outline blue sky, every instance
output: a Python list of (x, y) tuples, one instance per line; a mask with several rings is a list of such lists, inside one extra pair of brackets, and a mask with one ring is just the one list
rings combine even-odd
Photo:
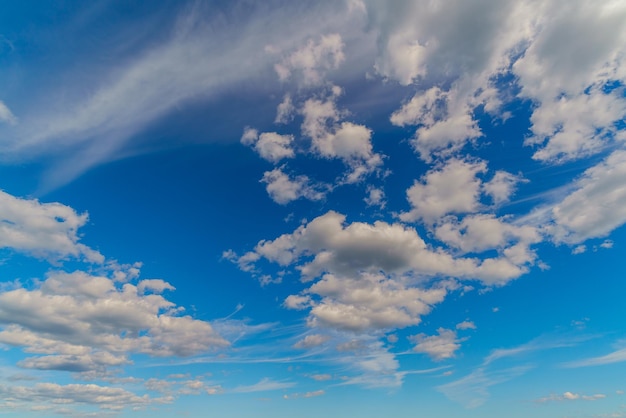
[(8, 417), (94, 416), (151, 417), (225, 415), (236, 417), (414, 417), (626, 417), (626, 318), (623, 249), (626, 244), (626, 3), (608, 0), (400, 1), (348, 0), (315, 2), (179, 1), (12, 2), (0, 6), (0, 219), (0, 409)]

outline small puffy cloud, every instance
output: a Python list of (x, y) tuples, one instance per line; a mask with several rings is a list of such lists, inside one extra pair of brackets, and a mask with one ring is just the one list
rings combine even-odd
[(613, 247), (614, 243), (612, 240), (605, 240), (600, 244), (600, 248), (609, 249)]
[(284, 57), (283, 60), (274, 67), (281, 81), (286, 81), (292, 77), (295, 72), (300, 77), (300, 81), (305, 85), (317, 85), (322, 83), (327, 72), (338, 68), (345, 58), (343, 51), (344, 45), (340, 35), (336, 34), (328, 34), (320, 37), (319, 41), (315, 42), (312, 38), (303, 46)]
[(304, 117), (302, 125), (302, 133), (312, 139), (312, 152), (324, 158), (330, 159), (339, 158), (351, 169), (344, 179), (344, 183), (354, 183), (360, 181), (363, 177), (382, 165), (382, 157), (374, 152), (371, 140), (372, 131), (366, 126), (340, 120), (342, 115), (336, 106), (335, 101), (339, 91), (336, 91), (328, 100), (308, 99), (304, 104), (301, 111)]
[(302, 198), (310, 200), (320, 200), (324, 197), (323, 193), (317, 190), (310, 184), (310, 180), (307, 176), (301, 175), (292, 178), (287, 174), (282, 171), (282, 168), (276, 168), (271, 171), (265, 172), (261, 182), (266, 183), (266, 189), (271, 198), (277, 203), (283, 205), (295, 200)]
[(0, 247), (28, 253), (37, 257), (54, 259), (70, 257), (83, 257), (87, 262), (102, 263), (105, 259), (100, 253), (79, 242), (78, 230), (87, 223), (88, 217), (86, 213), (78, 214), (71, 207), (58, 203), (42, 203), (34, 199), (21, 199), (0, 190)]
[(6, 105), (4, 102), (0, 101), (0, 122), (9, 123), (7, 124), (13, 125), (17, 123), (17, 119), (11, 111)]
[(430, 171), (423, 176), (420, 181), (416, 181), (407, 191), (407, 197), (411, 205), (411, 211), (400, 214), (400, 219), (407, 222), (421, 220), (427, 223), (437, 222), (445, 214), (475, 212), (479, 207), (479, 200), (481, 188), (481, 181), (475, 176), (486, 171), (486, 164), (481, 161), (475, 162), (456, 159), (451, 159), (443, 166)]
[(575, 190), (552, 208), (553, 225), (550, 231), (555, 241), (571, 244), (577, 244), (591, 238), (596, 238), (606, 236), (613, 230), (626, 222), (626, 190), (623, 186), (626, 182), (626, 151), (620, 150), (612, 153), (607, 159), (586, 171), (574, 184)]
[(397, 111), (393, 113), (390, 119), (393, 124), (398, 126), (419, 125), (411, 142), (416, 151), (418, 151), (423, 160), (430, 162), (433, 153), (442, 152), (447, 153), (459, 149), (469, 139), (479, 138), (482, 134), (477, 123), (472, 116), (472, 107), (458, 99), (458, 91), (453, 90), (446, 92), (437, 87), (433, 87), (424, 92), (418, 92), (410, 101), (406, 103)]
[(483, 189), (484, 193), (490, 196), (496, 205), (507, 202), (514, 192), (517, 185), (521, 181), (525, 181), (520, 177), (504, 171), (498, 170), (490, 181), (483, 184)]
[(413, 349), (413, 351), (426, 354), (434, 361), (440, 361), (454, 357), (457, 350), (461, 348), (460, 343), (464, 339), (458, 339), (455, 331), (442, 328), (437, 329), (438, 335), (428, 336), (422, 333), (408, 338), (417, 345)]
[(471, 321), (466, 320), (456, 325), (456, 329), (459, 330), (476, 329), (476, 325)]
[(365, 203), (369, 206), (375, 206), (384, 209), (386, 204), (385, 197), (384, 189), (371, 186), (367, 187), (367, 195), (364, 199)]
[(259, 134), (256, 130), (250, 128), (246, 128), (242, 136), (241, 141), (244, 145), (252, 146), (261, 157), (269, 162), (276, 163), (285, 158), (293, 158), (295, 155), (292, 145), (294, 139), (292, 135), (283, 135), (273, 132), (268, 132)]
[(308, 335), (303, 339), (294, 344), (294, 348), (303, 349), (308, 349), (316, 347), (321, 345), (328, 341), (330, 338), (329, 336), (320, 334), (312, 334)]
[(576, 255), (579, 254), (586, 252), (587, 248), (585, 245), (578, 245), (572, 249), (572, 254)]

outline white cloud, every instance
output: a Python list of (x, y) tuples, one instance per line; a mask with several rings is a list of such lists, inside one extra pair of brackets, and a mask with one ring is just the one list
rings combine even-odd
[(303, 339), (294, 344), (294, 348), (303, 349), (308, 349), (320, 346), (329, 340), (330, 338), (329, 336), (320, 334), (312, 334), (308, 335)]
[(371, 140), (372, 131), (364, 125), (355, 124), (351, 122), (341, 121), (342, 113), (337, 109), (335, 101), (341, 90), (335, 86), (331, 97), (326, 100), (312, 99), (306, 100), (301, 110), (304, 117), (301, 129), (303, 134), (311, 138), (312, 142), (312, 152), (324, 158), (330, 159), (339, 158), (351, 169), (342, 181), (346, 183), (354, 183), (359, 181), (366, 175), (372, 172), (382, 165), (382, 157), (373, 151)]
[(432, 170), (425, 174), (420, 181), (416, 181), (407, 191), (407, 197), (411, 205), (411, 211), (400, 214), (400, 219), (407, 222), (421, 220), (427, 223), (432, 223), (438, 221), (443, 216), (450, 213), (464, 213), (477, 211), (480, 206), (479, 200), (481, 187), (481, 181), (476, 176), (480, 173), (484, 173), (487, 169), (485, 163), (481, 161), (477, 162), (465, 161), (457, 159), (451, 159), (443, 166)]
[(367, 191), (367, 195), (364, 200), (368, 206), (376, 206), (382, 209), (386, 206), (385, 196), (384, 189), (371, 186), (368, 186)]
[[(528, 225), (514, 225), (490, 214), (467, 215), (461, 222), (451, 217), (446, 218), (435, 230), (436, 237), (441, 241), (464, 252), (480, 252), (509, 246), (512, 242), (521, 243), (519, 250), (524, 250), (529, 263), (534, 257), (529, 252), (527, 245), (539, 242), (541, 237), (536, 227)], [(520, 265), (527, 261), (521, 261)]]
[[(63, 155), (46, 175), (44, 188), (53, 188), (72, 180), (93, 166), (126, 155), (130, 140), (164, 116), (180, 108), (211, 100), (244, 86), (245, 81), (267, 77), (275, 57), (268, 54), (263, 47), (270, 44), (283, 51), (293, 50), (319, 31), (327, 32), (345, 28), (352, 17), (345, 14), (346, 7), (331, 4), (319, 5), (269, 7), (238, 14), (236, 4), (231, 9), (229, 24), (225, 25), (224, 14), (214, 12), (199, 2), (191, 6), (178, 8), (182, 13), (173, 12), (170, 20), (155, 30), (162, 34), (156, 42), (134, 45), (130, 54), (127, 48), (109, 48), (114, 66), (106, 67), (105, 61), (95, 59), (100, 48), (80, 51), (87, 53), (82, 58), (91, 71), (88, 84), (80, 82), (86, 77), (70, 77), (72, 84), (45, 85), (39, 95), (33, 94), (28, 103), (30, 111), (22, 113), (14, 135), (2, 143), (2, 154), (13, 159), (31, 159), (43, 156)], [(341, 39), (336, 35), (321, 37), (321, 42), (310, 44), (310, 49), (299, 51), (287, 57), (284, 66), (291, 72), (302, 72), (310, 80), (321, 77), (327, 69), (335, 68), (343, 59)], [(54, 68), (61, 73), (72, 74), (72, 68)], [(129, 34), (137, 28), (122, 25), (121, 29)], [(59, 98), (53, 106), (49, 106), (50, 97)], [(312, 54), (313, 66), (309, 65), (308, 54)], [(84, 65), (74, 66), (83, 72)], [(142, 24), (155, 24), (145, 19)], [(81, 27), (94, 26), (84, 22)], [(52, 45), (60, 50), (65, 46)]]
[(556, 395), (552, 394), (552, 395), (540, 398), (534, 402), (543, 403), (553, 401), (569, 401), (580, 400), (593, 401), (606, 398), (606, 395), (602, 394), (586, 395), (582, 395), (575, 393), (567, 391), (560, 395)]
[(459, 330), (476, 329), (476, 324), (475, 326), (474, 322), (466, 320), (456, 325), (456, 329)]
[(379, 51), (375, 69), (384, 77), (404, 85), (415, 84), (418, 91), (413, 98), (392, 115), (392, 123), (399, 125), (418, 125), (413, 144), (424, 160), (429, 161), (433, 154), (454, 151), (482, 134), (472, 114), (480, 106), (493, 115), (514, 93), (496, 81), (502, 75), (513, 75), (522, 92), (517, 97), (533, 100), (534, 108), (531, 119), (533, 135), (526, 144), (539, 146), (533, 158), (550, 162), (577, 158), (597, 152), (616, 137), (615, 124), (626, 116), (626, 102), (619, 88), (610, 92), (602, 90), (607, 83), (626, 80), (625, 54), (626, 50), (626, 6), (616, 1), (587, 2), (583, 0), (515, 1), (449, 2), (444, 6), (437, 3), (404, 1), (395, 2), (393, 9), (383, 2), (372, 0), (367, 2), (370, 25), (377, 30)]
[(460, 349), (461, 345), (459, 344), (465, 339), (458, 339), (455, 331), (442, 328), (437, 329), (438, 335), (427, 336), (426, 334), (422, 333), (409, 337), (409, 340), (416, 344), (412, 351), (426, 354), (435, 361), (440, 361), (455, 357), (455, 352)]
[(276, 163), (285, 158), (293, 158), (295, 154), (293, 147), (293, 143), (294, 139), (292, 135), (283, 135), (273, 132), (268, 132), (259, 134), (255, 129), (246, 128), (242, 136), (241, 141), (243, 144), (253, 147), (258, 154), (264, 159), (272, 163)]
[(322, 83), (327, 72), (338, 68), (345, 58), (343, 51), (344, 45), (340, 35), (338, 34), (322, 35), (318, 43), (310, 38), (305, 45), (289, 54), (279, 63), (275, 65), (275, 69), (281, 81), (286, 81), (293, 76), (293, 73), (299, 73), (303, 85), (316, 85)]
[(507, 202), (515, 191), (517, 183), (524, 180), (520, 177), (504, 171), (498, 170), (490, 181), (483, 184), (483, 189), (484, 193), (490, 196), (496, 205)]
[(429, 289), (421, 289), (417, 287), (410, 287), (400, 279), (394, 280), (381, 275), (363, 274), (356, 278), (340, 277), (330, 274), (325, 274), (322, 279), (314, 284), (308, 289), (309, 293), (319, 296), (321, 300), (313, 305), (310, 311), (309, 325), (329, 326), (344, 330), (361, 331), (369, 329), (395, 329), (418, 324), (421, 320), (421, 316), (430, 312), (432, 305), (441, 302), (445, 297), (448, 291), (444, 287)]
[(174, 399), (170, 397), (152, 398), (147, 395), (137, 395), (121, 388), (108, 387), (91, 384), (75, 384), (61, 385), (54, 383), (39, 383), (31, 387), (25, 386), (0, 386), (0, 393), (4, 399), (12, 399), (26, 405), (34, 405), (43, 410), (49, 406), (64, 404), (80, 404), (95, 405), (102, 409), (114, 411), (121, 410), (127, 407), (144, 407), (155, 404), (171, 403)]
[(564, 367), (573, 368), (595, 366), (617, 363), (626, 361), (626, 348), (620, 348), (606, 355), (579, 360), (563, 364)]
[[(139, 353), (155, 356), (187, 356), (227, 346), (228, 342), (215, 332), (209, 323), (180, 315), (178, 307), (157, 293), (172, 286), (160, 280), (140, 281), (138, 286), (128, 283), (119, 286), (110, 278), (77, 271), (73, 273), (53, 272), (40, 284), (31, 290), (21, 287), (0, 293), (0, 323), (5, 325), (0, 334), (0, 343), (21, 347), (26, 352), (39, 355), (22, 360), (21, 367), (75, 371), (100, 370), (130, 362), (127, 355)], [(145, 289), (151, 289), (153, 293), (145, 295)]]
[(88, 219), (87, 213), (78, 214), (71, 208), (59, 203), (42, 203), (37, 200), (21, 199), (0, 190), (0, 248), (7, 248), (27, 253), (42, 258), (51, 258), (84, 257), (85, 260), (96, 263), (102, 263), (105, 259), (100, 253), (79, 242), (78, 229), (85, 225)]
[(460, 149), (468, 139), (479, 138), (482, 134), (477, 123), (471, 116), (472, 108), (468, 105), (457, 100), (458, 91), (454, 90), (444, 92), (438, 87), (433, 87), (426, 91), (418, 93), (408, 102), (403, 105), (399, 110), (393, 113), (390, 120), (395, 125), (401, 126), (410, 125), (419, 125), (419, 126), (411, 143), (424, 161), (431, 162), (431, 153), (444, 151), (448, 153)]
[(553, 225), (550, 231), (553, 235), (556, 242), (564, 242), (570, 244), (576, 244), (591, 238), (596, 238), (606, 236), (613, 230), (626, 222), (626, 167), (626, 151), (619, 150), (614, 152), (605, 160), (599, 164), (587, 170), (574, 184), (575, 190), (552, 208)]
[(277, 110), (277, 114), (274, 123), (280, 123), (284, 124), (290, 122), (294, 115), (296, 109), (292, 102), (291, 96), (287, 93), (284, 97), (282, 102), (278, 105)]
[(271, 198), (277, 203), (283, 205), (295, 200), (302, 198), (310, 200), (320, 200), (324, 197), (323, 193), (312, 186), (308, 176), (300, 175), (292, 178), (287, 174), (282, 171), (282, 168), (276, 168), (271, 171), (265, 172), (261, 181), (266, 184), (266, 189)]
[(587, 248), (585, 245), (579, 245), (575, 247), (574, 247), (572, 251), (572, 254), (576, 255), (579, 254), (586, 252)]
[(536, 23), (532, 41), (522, 56), (512, 67), (519, 80), (523, 97), (530, 98), (537, 103), (531, 118), (533, 135), (528, 143), (542, 145), (533, 157), (545, 161), (575, 159), (601, 150), (615, 132), (613, 123), (622, 119), (626, 113), (626, 102), (618, 91), (607, 93), (601, 90), (607, 82), (626, 79), (626, 69), (624, 62), (626, 39), (626, 7), (620, 2), (603, 1), (591, 3), (579, 0), (568, 3), (566, 8), (558, 1), (541, 2), (533, 11)]
[(0, 101), (0, 122), (4, 122), (13, 125), (17, 123), (17, 119), (11, 111), (6, 105), (4, 102)]

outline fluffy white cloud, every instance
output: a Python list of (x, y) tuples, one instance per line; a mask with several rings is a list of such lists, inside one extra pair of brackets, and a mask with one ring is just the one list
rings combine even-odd
[(447, 289), (443, 286), (430, 289), (422, 289), (418, 287), (412, 287), (409, 282), (401, 279), (391, 279), (383, 275), (363, 274), (356, 278), (340, 277), (330, 274), (325, 274), (322, 279), (310, 287), (306, 292), (320, 297), (319, 303), (315, 301), (310, 311), (309, 325), (329, 326), (340, 329), (355, 331), (361, 331), (369, 329), (394, 329), (419, 324), (422, 316), (430, 312), (432, 305), (441, 302), (447, 294)]
[(490, 214), (467, 215), (460, 223), (455, 218), (449, 217), (435, 228), (435, 236), (441, 241), (464, 252), (480, 252), (492, 249), (503, 248), (513, 242), (518, 242), (527, 245), (541, 241), (541, 237), (536, 227), (528, 225), (519, 226), (509, 223), (504, 219), (498, 218)]
[(415, 84), (419, 92), (391, 116), (395, 125), (418, 125), (413, 144), (424, 160), (429, 161), (433, 154), (452, 151), (482, 135), (472, 114), (480, 106), (492, 114), (515, 95), (497, 81), (501, 75), (513, 75), (522, 91), (517, 96), (534, 101), (531, 130), (533, 134), (526, 143), (538, 147), (534, 157), (539, 160), (551, 162), (577, 158), (597, 152), (619, 135), (614, 125), (626, 116), (626, 103), (619, 87), (612, 91), (605, 86), (623, 84), (626, 79), (625, 53), (626, 49), (626, 6), (616, 1), (553, 0), (538, 2), (530, 0), (516, 1), (448, 2), (445, 6), (427, 2), (398, 1), (391, 10), (385, 2), (373, 0), (366, 2), (371, 26), (377, 29), (379, 53), (375, 68), (382, 76), (404, 85)]
[(422, 333), (409, 337), (410, 340), (416, 344), (412, 351), (426, 354), (435, 361), (440, 361), (454, 357), (456, 351), (461, 347), (460, 343), (465, 339), (458, 339), (455, 331), (442, 328), (437, 329), (438, 335), (427, 336), (426, 334)]
[(271, 171), (265, 172), (261, 181), (266, 184), (266, 189), (271, 198), (277, 203), (283, 205), (295, 200), (302, 198), (310, 200), (319, 200), (323, 198), (325, 194), (313, 187), (307, 176), (301, 175), (292, 178), (287, 174), (282, 171), (282, 168), (276, 168)]
[(382, 209), (386, 206), (385, 196), (384, 189), (370, 186), (367, 189), (367, 195), (364, 199), (365, 203), (369, 206), (376, 206)]
[(484, 193), (490, 196), (494, 204), (497, 205), (507, 202), (514, 193), (518, 183), (525, 181), (523, 178), (504, 171), (500, 170), (496, 172), (491, 180), (483, 184), (483, 189)]
[(533, 157), (544, 161), (573, 159), (598, 152), (615, 133), (614, 123), (623, 119), (626, 114), (626, 103), (620, 89), (609, 92), (603, 90), (606, 83), (626, 80), (625, 54), (626, 50), (626, 6), (620, 2), (606, 1), (578, 1), (567, 2), (567, 8), (559, 1), (543, 2), (537, 5), (533, 16), (536, 20), (535, 31), (531, 42), (521, 58), (514, 63), (513, 70), (518, 77), (523, 96), (534, 100), (537, 104), (531, 118), (533, 137), (529, 138), (529, 143), (541, 145)]
[(626, 158), (626, 151), (616, 151), (601, 163), (587, 170), (575, 184), (575, 190), (553, 207), (551, 211), (554, 224), (550, 229), (555, 241), (576, 244), (588, 239), (606, 236), (613, 230), (626, 222)]
[(285, 81), (292, 77), (293, 73), (298, 73), (301, 77), (301, 81), (306, 85), (315, 85), (323, 82), (325, 74), (330, 70), (338, 68), (345, 58), (343, 51), (344, 45), (340, 35), (338, 33), (321, 36), (318, 42), (311, 39), (303, 46), (287, 55), (281, 62), (275, 65), (275, 69), (281, 81)]
[(466, 320), (456, 325), (456, 329), (459, 330), (476, 329), (476, 325), (471, 321)]
[(382, 165), (382, 157), (373, 151), (371, 140), (372, 131), (365, 126), (356, 124), (351, 122), (341, 121), (342, 113), (337, 109), (335, 101), (341, 90), (335, 86), (331, 97), (325, 100), (315, 99), (307, 99), (301, 109), (304, 119), (302, 125), (302, 133), (312, 139), (312, 152), (324, 158), (339, 158), (350, 168), (350, 172), (346, 175), (343, 181), (347, 183), (355, 183)]
[(94, 384), (77, 384), (61, 385), (54, 383), (39, 383), (31, 387), (25, 386), (0, 386), (0, 393), (4, 399), (11, 399), (19, 402), (26, 406), (31, 405), (39, 406), (38, 410), (44, 410), (54, 405), (67, 404), (80, 404), (95, 405), (102, 409), (116, 411), (129, 407), (144, 407), (155, 404), (171, 403), (174, 399), (170, 397), (152, 398), (147, 395), (137, 395), (121, 388), (101, 386)]
[(406, 222), (421, 220), (427, 223), (432, 223), (438, 221), (443, 216), (450, 213), (464, 213), (476, 211), (479, 207), (479, 201), (481, 190), (481, 180), (477, 178), (477, 174), (487, 171), (486, 163), (482, 161), (473, 162), (456, 159), (451, 159), (443, 166), (432, 170), (425, 174), (420, 181), (416, 181), (407, 191), (407, 196), (412, 208), (409, 212), (402, 213), (399, 218)]
[(83, 257), (88, 261), (101, 264), (105, 259), (100, 253), (79, 242), (78, 229), (86, 224), (88, 218), (87, 214), (78, 214), (71, 208), (59, 203), (42, 203), (34, 199), (21, 199), (0, 190), (0, 248), (7, 248), (28, 253), (37, 257), (54, 259), (70, 257)]
[[(79, 271), (72, 273), (54, 272), (32, 290), (20, 287), (0, 293), (0, 323), (6, 324), (0, 333), (0, 343), (20, 347), (26, 352), (40, 355), (21, 361), (21, 367), (77, 371), (96, 370), (129, 362), (128, 355), (136, 352), (154, 356), (187, 356), (227, 346), (228, 342), (215, 332), (209, 323), (180, 315), (180, 308), (157, 293), (172, 286), (160, 280), (140, 281), (137, 286), (130, 283), (119, 285), (107, 277), (95, 276)], [(145, 294), (148, 289), (153, 290), (152, 294)]]
[(245, 145), (253, 147), (258, 154), (264, 159), (272, 163), (276, 163), (285, 158), (292, 158), (296, 155), (292, 146), (294, 139), (292, 135), (283, 135), (273, 132), (267, 132), (259, 134), (255, 129), (246, 128), (240, 141)]
[(447, 153), (457, 150), (469, 139), (479, 138), (482, 134), (477, 123), (472, 117), (472, 106), (457, 99), (458, 91), (454, 90), (444, 92), (438, 87), (433, 87), (426, 91), (418, 93), (391, 116), (391, 122), (395, 125), (401, 126), (410, 125), (419, 125), (411, 142), (415, 149), (425, 161), (431, 161), (431, 153), (444, 151)]
[[(246, 269), (254, 270), (255, 262), (263, 258), (280, 265), (298, 270), (304, 282), (318, 280), (301, 293), (287, 297), (283, 305), (289, 309), (309, 310), (309, 326), (324, 326), (344, 330), (358, 331), (390, 329), (418, 324), (422, 316), (430, 312), (432, 306), (442, 301), (453, 286), (447, 278), (478, 279), (489, 285), (502, 284), (523, 274), (535, 258), (527, 247), (514, 245), (504, 248), (499, 258), (458, 258), (440, 248), (432, 248), (426, 244), (414, 229), (401, 224), (390, 224), (379, 221), (372, 224), (357, 222), (346, 224), (344, 215), (331, 211), (297, 228), (292, 234), (285, 234), (272, 241), (260, 241), (253, 251), (246, 254)], [(421, 279), (427, 277), (439, 278), (440, 282), (426, 286)]]

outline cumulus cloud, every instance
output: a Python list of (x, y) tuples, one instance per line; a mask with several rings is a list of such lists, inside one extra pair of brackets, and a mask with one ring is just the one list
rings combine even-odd
[(318, 190), (311, 183), (308, 177), (304, 175), (299, 175), (292, 178), (280, 168), (265, 172), (261, 181), (266, 184), (266, 190), (270, 197), (277, 203), (283, 205), (295, 200), (302, 198), (310, 200), (320, 200), (324, 197), (324, 193)]
[(283, 135), (273, 132), (267, 132), (259, 134), (255, 129), (246, 128), (240, 141), (245, 145), (253, 147), (256, 152), (264, 159), (272, 163), (276, 163), (285, 158), (293, 158), (295, 154), (293, 147), (293, 143), (294, 139), (292, 135)]
[(515, 191), (517, 183), (524, 181), (521, 177), (512, 174), (505, 171), (499, 170), (495, 174), (491, 180), (483, 184), (483, 189), (484, 193), (490, 196), (495, 204), (498, 205), (508, 201)]
[(324, 100), (313, 98), (306, 100), (302, 107), (301, 112), (304, 117), (301, 128), (303, 134), (312, 139), (312, 152), (324, 158), (331, 159), (337, 158), (343, 161), (350, 169), (343, 181), (347, 183), (354, 183), (359, 181), (366, 175), (372, 172), (382, 165), (382, 157), (373, 151), (371, 140), (372, 131), (365, 126), (341, 120), (343, 114), (337, 109), (335, 101), (342, 90), (335, 86), (331, 97)]
[(554, 206), (551, 211), (554, 225), (550, 228), (555, 241), (576, 244), (591, 238), (596, 238), (606, 236), (613, 230), (626, 222), (626, 189), (624, 185), (626, 181), (626, 151), (620, 150), (614, 152), (602, 162), (586, 171), (574, 184), (575, 190)]
[[(422, 316), (430, 312), (432, 306), (442, 301), (452, 286), (447, 277), (482, 280), (486, 284), (502, 284), (521, 275), (533, 258), (515, 245), (504, 249), (500, 257), (483, 259), (455, 257), (441, 248), (430, 248), (414, 229), (398, 223), (392, 224), (378, 221), (371, 224), (360, 222), (346, 223), (344, 215), (332, 211), (298, 227), (292, 234), (285, 234), (271, 241), (260, 241), (254, 250), (243, 256), (250, 262), (245, 269), (254, 269), (254, 263), (262, 258), (284, 267), (290, 267), (300, 272), (302, 282), (316, 281), (302, 293), (288, 296), (283, 305), (289, 309), (309, 310), (309, 325), (356, 331), (379, 329), (391, 329), (419, 324)], [(426, 286), (419, 278), (440, 278), (438, 283)]]
[(371, 186), (370, 185), (367, 189), (367, 195), (364, 199), (365, 203), (369, 206), (375, 206), (384, 209), (386, 205), (384, 189)]
[(56, 259), (69, 257), (82, 258), (90, 262), (101, 263), (105, 260), (100, 253), (79, 242), (78, 229), (85, 225), (88, 219), (87, 213), (79, 214), (71, 208), (60, 203), (42, 203), (35, 199), (21, 199), (0, 190), (0, 248), (7, 248), (19, 251), (42, 258)]
[(6, 386), (0, 385), (0, 393), (4, 399), (12, 399), (24, 405), (33, 405), (44, 408), (62, 404), (79, 404), (94, 405), (104, 410), (115, 411), (121, 410), (127, 407), (137, 407), (142, 408), (154, 404), (171, 403), (174, 399), (170, 397), (152, 398), (147, 395), (138, 395), (121, 388), (101, 386), (94, 384), (75, 384), (61, 385), (54, 383), (39, 383), (33, 386)]
[(433, 223), (446, 214), (474, 212), (480, 207), (479, 199), (481, 190), (481, 180), (477, 178), (477, 174), (486, 172), (486, 163), (482, 161), (473, 162), (456, 159), (452, 159), (446, 162), (444, 166), (431, 170), (422, 177), (420, 181), (416, 181), (407, 191), (407, 196), (412, 208), (409, 212), (402, 213), (399, 218), (408, 222), (419, 220), (429, 223)]
[(426, 334), (422, 333), (409, 337), (409, 340), (416, 344), (412, 351), (427, 354), (433, 361), (440, 361), (455, 357), (455, 352), (461, 348), (460, 342), (464, 341), (464, 339), (459, 339), (455, 331), (442, 328), (437, 329), (437, 335), (427, 336)]
[[(403, 85), (416, 85), (417, 93), (391, 116), (392, 123), (402, 126), (417, 125), (413, 144), (424, 160), (429, 161), (434, 154), (453, 151), (482, 135), (472, 113), (480, 107), (492, 115), (507, 101), (516, 96), (534, 101), (531, 130), (533, 134), (526, 143), (537, 148), (533, 158), (547, 162), (556, 162), (578, 158), (598, 152), (610, 142), (621, 137), (615, 125), (624, 118), (626, 106), (621, 87), (606, 89), (607, 86), (623, 85), (626, 75), (625, 57), (626, 29), (623, 23), (626, 16), (626, 7), (615, 2), (590, 3), (583, 0), (568, 2), (553, 0), (541, 2), (519, 1), (452, 2), (443, 7), (437, 3), (404, 1), (396, 2), (392, 11), (384, 2), (372, 0), (366, 2), (371, 26), (377, 29), (379, 50), (375, 68), (380, 75)], [(513, 75), (520, 92), (509, 91), (497, 81), (503, 75)]]
[(515, 225), (508, 222), (504, 219), (498, 218), (491, 214), (466, 215), (460, 222), (454, 218), (448, 216), (435, 230), (435, 235), (441, 241), (464, 252), (482, 252), (488, 250), (502, 248), (509, 245), (513, 242), (521, 244), (519, 249), (528, 252), (528, 257), (533, 258), (526, 246), (541, 241), (541, 236), (537, 228), (529, 225)]
[(155, 356), (187, 356), (227, 346), (228, 342), (215, 332), (209, 323), (180, 314), (180, 308), (160, 295), (160, 291), (172, 288), (169, 284), (160, 280), (140, 281), (138, 285), (127, 283), (120, 285), (108, 277), (91, 275), (80, 270), (72, 273), (52, 272), (43, 282), (31, 289), (20, 287), (0, 293), (0, 323), (5, 325), (0, 332), (0, 343), (21, 348), (26, 352), (38, 355), (19, 362), (22, 367), (39, 369), (76, 371), (99, 370), (128, 363), (130, 354), (139, 353)]
[(323, 82), (325, 74), (329, 71), (338, 68), (345, 58), (343, 51), (344, 44), (339, 34), (322, 35), (317, 43), (314, 39), (309, 39), (305, 45), (285, 56), (280, 63), (276, 64), (274, 67), (281, 81), (286, 81), (292, 77), (294, 73), (298, 74), (301, 81), (304, 85), (315, 85)]

